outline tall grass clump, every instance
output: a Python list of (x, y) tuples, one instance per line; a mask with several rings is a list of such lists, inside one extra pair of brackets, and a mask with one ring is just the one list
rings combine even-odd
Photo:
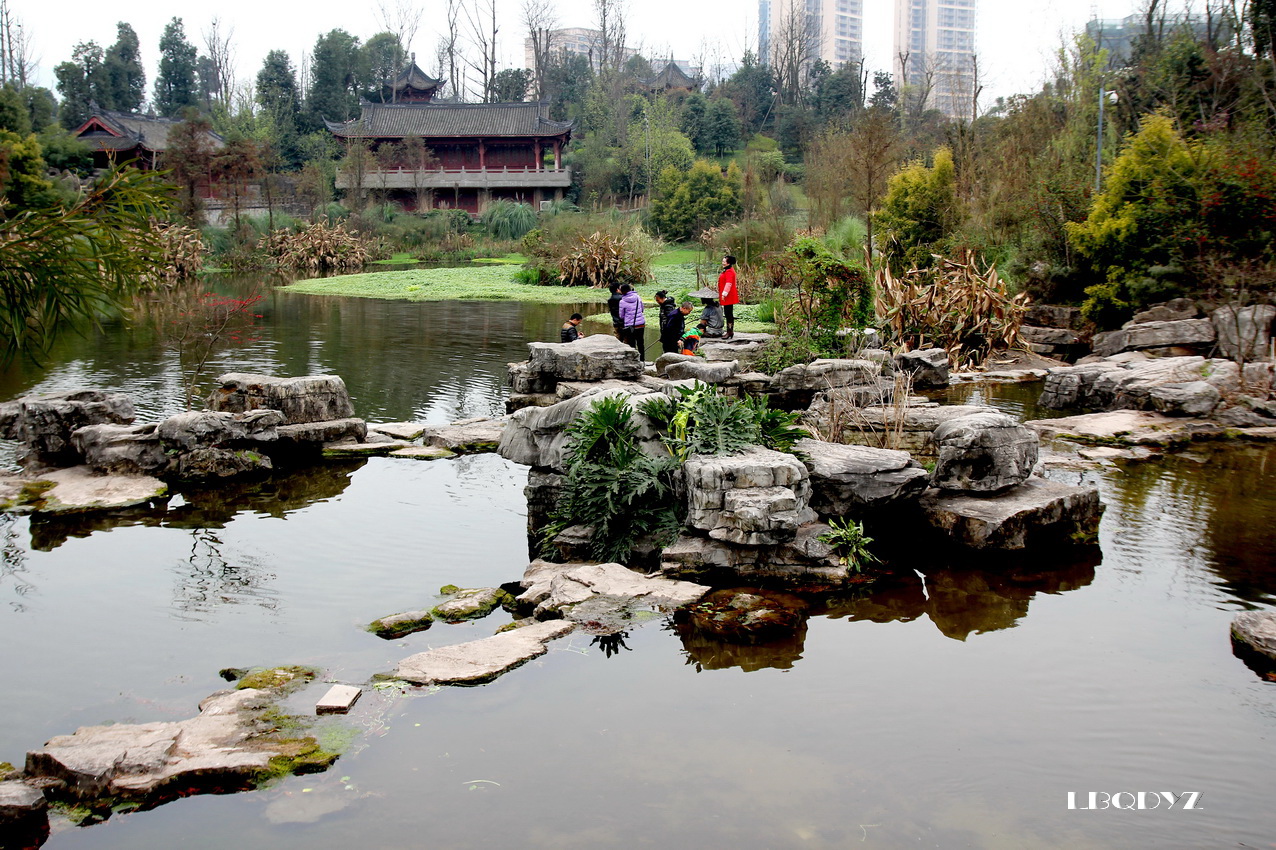
[(539, 228), (530, 231), (523, 237), (522, 246), (528, 257), (527, 268), (536, 272), (539, 282), (557, 282), (562, 285), (602, 287), (613, 282), (639, 285), (651, 281), (651, 263), (662, 248), (661, 242), (649, 235), (633, 220), (609, 214), (594, 215), (562, 213), (547, 218)]
[(490, 204), (483, 213), (482, 222), (491, 236), (499, 240), (511, 241), (519, 239), (536, 227), (537, 219), (536, 213), (530, 205), (506, 200), (499, 200)]

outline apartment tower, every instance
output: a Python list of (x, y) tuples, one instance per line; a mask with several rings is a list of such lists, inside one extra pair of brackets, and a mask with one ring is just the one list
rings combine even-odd
[(976, 0), (895, 0), (894, 73), (896, 84), (901, 92), (910, 91), (916, 96), (925, 93), (928, 108), (937, 109), (951, 118), (969, 118), (973, 115), (976, 81), (975, 29), (976, 25)]
[(765, 61), (771, 61), (779, 40), (796, 31), (789, 23), (800, 15), (807, 49), (807, 64), (822, 58), (835, 69), (847, 63), (858, 62), (862, 57), (863, 36), (862, 32), (863, 0), (759, 0), (759, 56)]

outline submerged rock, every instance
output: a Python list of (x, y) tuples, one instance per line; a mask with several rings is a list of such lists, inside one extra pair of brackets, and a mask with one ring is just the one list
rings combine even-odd
[(435, 649), (410, 656), (399, 662), (394, 677), (417, 685), (474, 685), (491, 681), (502, 674), (546, 653), (548, 643), (573, 631), (575, 624), (558, 620), (539, 623), (479, 640)]
[(746, 589), (740, 590), (720, 589), (711, 592), (698, 603), (678, 615), (678, 620), (688, 620), (696, 629), (720, 639), (734, 643), (751, 644), (766, 642), (793, 635), (805, 624), (808, 606), (801, 598), (787, 593), (766, 589)]
[(1231, 634), (1233, 639), (1276, 663), (1276, 611), (1248, 611), (1237, 615), (1233, 620), (1231, 626)]
[(387, 439), (383, 440), (372, 440), (370, 434), (368, 441), (356, 443), (344, 442), (328, 443), (323, 446), (321, 452), (324, 457), (333, 458), (363, 457), (388, 455), (400, 450), (412, 448), (423, 448), (402, 440)]
[[(627, 602), (638, 601), (659, 609), (672, 610), (695, 601), (710, 590), (707, 586), (639, 573), (617, 563), (594, 564), (580, 563), (565, 565), (565, 569), (552, 571), (546, 588), (544, 581), (536, 582), (535, 577), (546, 573), (543, 563), (532, 576), (533, 586), (545, 594), (539, 599), (534, 615), (538, 619), (560, 616), (572, 608), (588, 600), (614, 600), (617, 607)], [(530, 579), (525, 573), (524, 583)]]
[(25, 823), (31, 820), (43, 817), (48, 807), (47, 801), (42, 791), (22, 781), (14, 780), (10, 781), (0, 781), (0, 827)]
[(978, 549), (988, 548), (1010, 550), (1024, 549), (1032, 545), (1063, 542), (1084, 543), (1094, 541), (1103, 508), (1096, 488), (1078, 487), (1034, 477), (997, 496), (980, 496), (932, 491), (923, 496), (920, 503), (924, 515), (931, 525), (962, 545)]
[(974, 492), (997, 492), (1022, 483), (1031, 473), (1038, 459), (1038, 439), (1036, 433), (1020, 424), (1012, 417), (994, 410), (988, 410), (947, 421), (934, 431), (933, 440), (937, 448), (938, 458), (930, 483), (943, 490)]
[(433, 622), (433, 616), (430, 610), (418, 610), (398, 613), (377, 619), (368, 625), (367, 630), (380, 638), (388, 640), (397, 639), (416, 632), (429, 629)]
[(174, 466), (170, 470), (174, 477), (184, 481), (203, 481), (233, 477), (249, 473), (267, 472), (273, 468), (273, 463), (269, 457), (257, 451), (241, 448), (200, 447), (177, 455)]
[(33, 507), (37, 512), (56, 513), (70, 513), (109, 510), (144, 504), (168, 495), (168, 487), (162, 480), (148, 476), (124, 475), (98, 475), (85, 465), (51, 471), (41, 476), (41, 480), (52, 482), (53, 486), (45, 491)]
[(458, 622), (485, 617), (498, 607), (511, 603), (512, 599), (507, 592), (499, 588), (486, 588), (464, 589), (449, 586), (442, 589), (444, 593), (451, 594), (451, 598), (431, 609), (435, 618), (449, 622)]
[(794, 447), (804, 456), (812, 486), (811, 507), (823, 517), (855, 516), (864, 512), (915, 499), (925, 490), (929, 477), (925, 469), (906, 452), (860, 446), (844, 445), (803, 438)]

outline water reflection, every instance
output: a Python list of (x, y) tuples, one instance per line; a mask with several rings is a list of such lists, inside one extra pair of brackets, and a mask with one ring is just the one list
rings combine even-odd
[(25, 550), (21, 543), (17, 523), (18, 518), (15, 514), (1, 513), (0, 518), (0, 573), (0, 589), (5, 585), (12, 585), (13, 594), (18, 597), (10, 602), (11, 609), (15, 612), (22, 612), (26, 610), (26, 603), (22, 600), (36, 588), (27, 578), (28, 570)]
[(363, 458), (322, 463), (279, 472), (268, 477), (250, 480), (230, 480), (213, 487), (178, 489), (174, 499), (150, 505), (113, 511), (63, 515), (51, 514), (32, 515), (30, 522), (32, 548), (39, 551), (52, 551), (72, 538), (85, 538), (96, 532), (131, 526), (144, 526), (201, 529), (225, 527), (237, 514), (252, 513), (279, 518), (312, 505), (339, 497), (349, 485), (353, 474), (367, 462)]
[(189, 558), (174, 567), (175, 581), (173, 607), (183, 619), (200, 619), (200, 615), (224, 605), (249, 604), (274, 611), (279, 605), (278, 593), (268, 586), (276, 578), (258, 558), (244, 554), (227, 555), (226, 546), (215, 529), (192, 529)]

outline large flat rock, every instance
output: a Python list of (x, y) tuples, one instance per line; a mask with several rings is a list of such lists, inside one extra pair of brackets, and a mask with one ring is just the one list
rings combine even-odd
[(1050, 542), (1087, 542), (1094, 539), (1103, 510), (1097, 489), (1069, 485), (1040, 478), (1030, 478), (1023, 483), (997, 496), (976, 496), (930, 491), (921, 498), (920, 505), (928, 522), (960, 544), (977, 549), (1017, 550)]
[(495, 418), (482, 417), (458, 421), (449, 425), (437, 426), (428, 426), (422, 430), (421, 436), (425, 445), (446, 449), (455, 453), (472, 453), (490, 451), (495, 451), (500, 442), (509, 417)]
[(1120, 410), (1050, 419), (1028, 421), (1024, 425), (1038, 432), (1043, 439), (1064, 439), (1090, 443), (1132, 445), (1164, 445), (1191, 440), (1197, 432), (1218, 430), (1206, 423), (1147, 411)]
[(608, 334), (595, 334), (570, 343), (550, 343), (534, 342), (528, 343), (529, 357), (527, 368), (531, 373), (560, 380), (579, 381), (598, 381), (612, 379), (637, 379), (643, 374), (644, 365), (638, 351)]
[(926, 487), (929, 476), (925, 469), (906, 452), (855, 445), (844, 445), (808, 439), (798, 441), (795, 447), (805, 458), (812, 485), (811, 507), (824, 517), (853, 515), (917, 498)]
[(1234, 639), (1272, 660), (1276, 662), (1276, 611), (1249, 611), (1237, 615), (1233, 620), (1231, 626), (1231, 633)]
[(41, 814), (47, 810), (47, 802), (42, 792), (36, 788), (23, 782), (17, 780), (0, 782), (0, 828), (7, 824), (21, 823)]
[(43, 493), (43, 501), (35, 506), (36, 512), (55, 513), (71, 513), (118, 509), (147, 503), (168, 494), (168, 487), (164, 482), (151, 476), (131, 475), (100, 475), (85, 465), (52, 471), (41, 475), (41, 480), (54, 482), (54, 486)]
[(637, 601), (657, 609), (673, 610), (696, 601), (709, 591), (709, 587), (693, 583), (639, 573), (617, 563), (592, 564), (576, 563), (556, 572), (550, 577), (547, 590), (537, 606), (534, 616), (541, 618), (562, 614), (566, 610), (587, 601), (601, 599), (622, 603)]
[(491, 681), (502, 674), (546, 653), (548, 643), (573, 631), (576, 625), (563, 621), (548, 621), (528, 626), (480, 640), (439, 648), (416, 654), (402, 660), (395, 672), (397, 678), (419, 685), (474, 685)]
[(283, 413), (286, 425), (292, 425), (353, 418), (355, 411), (343, 379), (334, 375), (317, 375), (293, 377), (279, 377), (248, 373), (228, 373), (218, 377), (219, 387), (212, 392), (207, 400), (208, 410), (241, 413), (254, 409), (273, 409)]

